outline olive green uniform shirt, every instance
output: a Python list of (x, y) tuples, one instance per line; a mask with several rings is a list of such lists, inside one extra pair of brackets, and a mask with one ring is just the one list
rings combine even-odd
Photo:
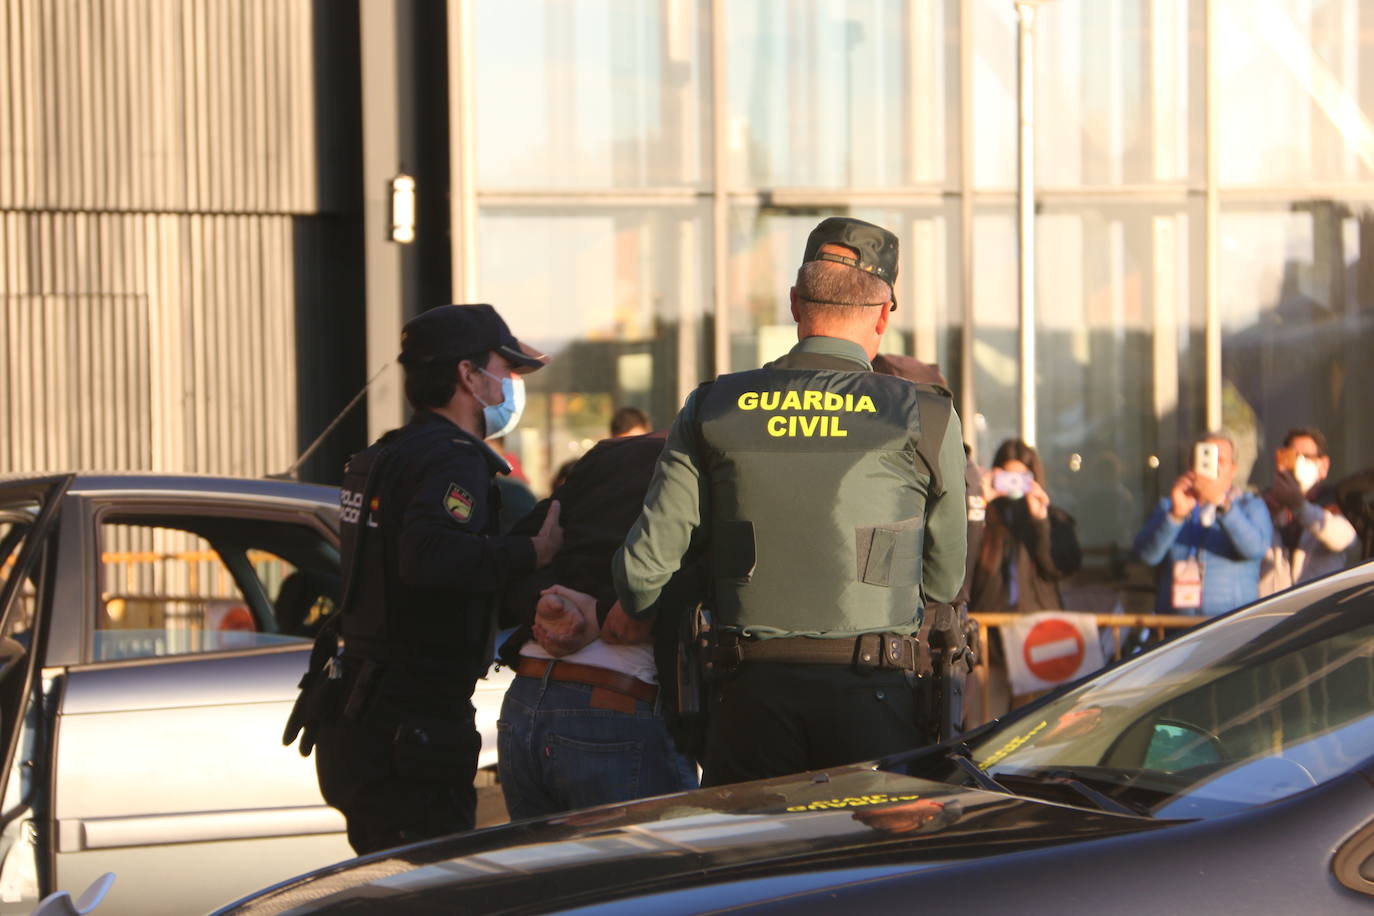
[[(711, 529), (709, 486), (698, 440), (698, 390), (689, 396), (671, 428), (648, 491), (642, 513), (613, 561), (613, 575), (622, 608), (633, 617), (653, 613), (663, 589), (687, 556), (699, 554)], [(953, 411), (937, 454), (945, 492), (927, 505), (921, 589), (925, 601), (948, 603), (954, 599), (964, 578), (967, 526), (963, 482), (966, 461), (959, 418)], [(852, 341), (815, 335), (798, 342), (791, 353), (817, 354), (852, 362), (856, 371), (872, 371), (864, 349)], [(846, 636), (845, 631), (829, 631), (823, 634), (773, 630), (753, 633), (761, 638), (802, 635)]]

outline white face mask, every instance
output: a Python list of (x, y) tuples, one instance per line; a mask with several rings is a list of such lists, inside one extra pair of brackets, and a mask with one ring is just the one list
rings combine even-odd
[(1294, 478), (1305, 495), (1321, 478), (1321, 471), (1318, 460), (1300, 455), (1296, 459), (1293, 471)]
[(478, 395), (474, 394), (483, 406), (483, 414), (486, 427), (485, 438), (498, 438), (511, 432), (519, 422), (525, 405), (525, 388), (523, 378), (517, 377), (500, 378), (484, 369), (479, 369), (482, 373), (498, 381), (502, 387), (503, 401), (489, 405)]

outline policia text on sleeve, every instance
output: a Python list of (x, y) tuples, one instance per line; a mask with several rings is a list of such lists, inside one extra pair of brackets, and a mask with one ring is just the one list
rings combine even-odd
[(761, 777), (879, 756), (923, 743), (910, 688), (923, 601), (953, 601), (963, 579), (966, 537), (961, 428), (947, 391), (872, 372), (871, 362), (888, 320), (890, 286), (896, 271), (896, 238), (882, 229), (857, 220), (832, 217), (813, 230), (792, 296), (800, 343), (789, 353), (762, 368), (723, 376), (695, 390), (675, 420), (640, 517), (615, 562), (621, 604), (631, 614), (653, 614), (660, 590), (687, 554), (701, 554), (709, 571), (718, 667), (732, 671), (711, 690), (706, 777), (708, 784)]

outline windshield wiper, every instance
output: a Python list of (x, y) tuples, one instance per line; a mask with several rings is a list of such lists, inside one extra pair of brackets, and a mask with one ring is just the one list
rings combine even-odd
[(1008, 788), (998, 781), (972, 761), (968, 754), (967, 748), (952, 750), (946, 757), (974, 780), (980, 788), (1005, 794), (1014, 794)]
[(1123, 803), (1111, 797), (1073, 777), (1068, 777), (1061, 782), (1105, 811), (1133, 816), (1140, 816), (1142, 812)]
[(1013, 782), (1025, 782), (1035, 786), (1064, 786), (1103, 811), (1137, 817), (1148, 816), (1148, 811), (1133, 807), (1087, 784), (1072, 771), (1060, 770), (1048, 770), (1037, 774), (1025, 773), (1003, 774), (1003, 778)]

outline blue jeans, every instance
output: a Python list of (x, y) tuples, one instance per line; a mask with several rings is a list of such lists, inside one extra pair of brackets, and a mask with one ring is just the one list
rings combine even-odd
[(512, 820), (549, 815), (580, 808), (697, 788), (696, 768), (677, 752), (654, 706), (636, 699), (634, 714), (591, 707), (592, 686), (516, 676), (505, 696), (498, 724), (499, 775), (508, 813)]

